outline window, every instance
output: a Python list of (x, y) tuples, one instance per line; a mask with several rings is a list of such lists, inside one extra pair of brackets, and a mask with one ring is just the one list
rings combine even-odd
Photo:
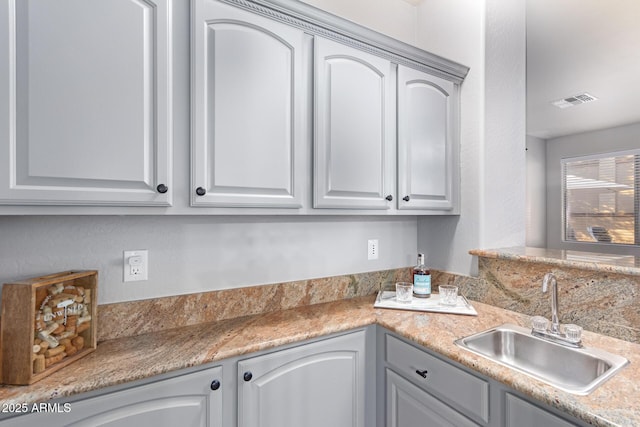
[(562, 159), (564, 241), (569, 241), (629, 245), (640, 245), (639, 219), (640, 209), (640, 150), (626, 152)]

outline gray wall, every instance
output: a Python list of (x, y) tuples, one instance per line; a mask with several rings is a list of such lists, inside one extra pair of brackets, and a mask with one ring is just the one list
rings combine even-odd
[[(285, 217), (126, 216), (34, 216), (24, 217), (0, 217), (0, 283), (71, 269), (99, 269), (99, 303), (108, 303), (296, 280), (403, 267), (413, 265), (415, 256), (417, 229), (415, 217), (392, 218), (350, 217)], [(149, 249), (149, 281), (123, 283), (123, 250)], [(367, 260), (367, 239), (379, 239), (379, 260)]]
[(418, 221), (418, 248), (427, 253), (431, 265), (439, 269), (461, 274), (476, 274), (477, 262), (468, 253), (469, 249), (521, 246), (525, 243), (525, 51), (525, 0), (504, 0), (470, 1), (430, 0), (419, 4), (418, 37), (419, 46), (470, 67), (470, 71), (462, 86), (461, 137), (461, 217), (421, 217)]
[(546, 141), (542, 139), (531, 136), (527, 136), (526, 141), (527, 146), (526, 163), (526, 246), (543, 248), (547, 246), (546, 240), (547, 236), (546, 213)]
[(562, 242), (562, 219), (561, 170), (560, 163), (562, 158), (636, 149), (640, 148), (640, 123), (634, 124), (550, 139), (547, 142), (546, 170), (547, 180), (547, 244), (549, 248), (554, 248), (580, 250), (624, 254), (637, 254), (637, 248), (617, 245), (608, 245), (605, 252), (601, 244)]

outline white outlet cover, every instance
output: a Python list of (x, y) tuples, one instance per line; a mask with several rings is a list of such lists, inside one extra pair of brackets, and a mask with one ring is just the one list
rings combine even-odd
[[(138, 281), (144, 281), (148, 280), (148, 250), (135, 250), (131, 251), (123, 251), (123, 282)], [(137, 270), (139, 273), (135, 275), (134, 270)]]

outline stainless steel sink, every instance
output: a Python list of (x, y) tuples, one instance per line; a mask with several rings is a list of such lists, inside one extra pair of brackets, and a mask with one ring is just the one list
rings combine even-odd
[(531, 331), (519, 326), (507, 324), (454, 341), (457, 345), (467, 350), (530, 376), (567, 392), (580, 395), (586, 395), (590, 393), (629, 363), (626, 358), (593, 348), (571, 348), (542, 339), (531, 335)]

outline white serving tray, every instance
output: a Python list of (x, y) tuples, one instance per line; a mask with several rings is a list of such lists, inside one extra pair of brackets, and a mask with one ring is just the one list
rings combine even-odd
[(411, 303), (398, 303), (395, 296), (395, 291), (379, 291), (378, 295), (374, 304), (374, 308), (382, 308), (406, 310), (417, 311), (469, 315), (477, 316), (477, 312), (464, 296), (459, 295), (456, 306), (445, 306), (440, 304), (440, 297), (438, 293), (431, 294), (431, 298), (413, 298)]

